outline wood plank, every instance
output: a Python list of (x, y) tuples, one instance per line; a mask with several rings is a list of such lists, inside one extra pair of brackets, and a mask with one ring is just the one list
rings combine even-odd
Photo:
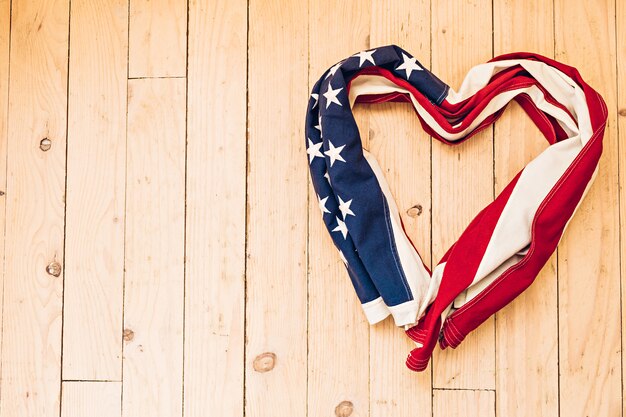
[[(400, 210), (400, 215), (406, 231), (428, 266), (431, 258), (430, 185), (431, 144), (429, 136), (422, 128), (411, 104), (385, 103), (367, 108), (369, 120), (369, 150), (377, 159), (382, 168)], [(404, 416), (432, 416), (431, 368), (419, 374), (413, 375), (405, 366), (405, 358), (416, 345), (407, 338), (403, 330), (395, 326), (391, 318), (370, 328), (370, 413), (371, 417)], [(398, 44), (414, 55), (424, 65), (430, 65), (430, 1), (413, 2), (409, 1), (389, 2), (378, 0), (372, 3), (371, 46), (391, 44)]]
[(126, 267), (124, 313), (123, 405), (125, 414), (136, 417), (173, 417), (182, 414), (182, 391), (184, 284), (185, 148), (186, 83), (184, 79), (144, 79), (129, 81), (128, 102), (128, 143), (126, 221)]
[(113, 417), (122, 415), (121, 400), (121, 382), (63, 382), (61, 417)]
[[(4, 296), (3, 298), (5, 265), (4, 257), (5, 251), (6, 202), (7, 168), (8, 126), (8, 114), (9, 74), (10, 35), (11, 21), (11, 7), (10, 0), (0, 0), (0, 228), (1, 232), (0, 243), (0, 255), (3, 259), (0, 263), (0, 305), (0, 322), (2, 324)], [(0, 325), (0, 345), (2, 347), (3, 333)], [(2, 382), (0, 379), (0, 391), (2, 388)]]
[(494, 408), (495, 394), (493, 391), (479, 390), (442, 390), (436, 389), (433, 393), (433, 417), (447, 417), (452, 416), (475, 417), (495, 417), (496, 413)]
[[(345, 268), (322, 220), (313, 186), (309, 184), (308, 283), (309, 290), (308, 327), (309, 352), (308, 359), (308, 416), (347, 415), (351, 409), (351, 416), (367, 416), (370, 405), (369, 396), (369, 326)], [(309, 19), (309, 88), (313, 85), (326, 70), (340, 60), (370, 47), (371, 2), (355, 0), (338, 3), (330, 0), (310, 2)], [(368, 147), (368, 114), (364, 107), (357, 106), (354, 112), (364, 146)], [(301, 111), (305, 110), (307, 95), (299, 103)], [(307, 169), (305, 160), (298, 154), (298, 162)], [(296, 138), (298, 144), (305, 142), (299, 134)], [(304, 126), (304, 121), (300, 118), (298, 127)]]
[(184, 378), (184, 413), (186, 417), (204, 417), (209, 409), (214, 415), (243, 416), (244, 292), (246, 195), (246, 94), (247, 6), (245, 0), (203, 0), (190, 2), (189, 19), (189, 39), (187, 189)]
[[(433, 140), (432, 159), (432, 243), (433, 259), (435, 265), (480, 210), (493, 200), (493, 158), (492, 129), (485, 129), (470, 140), (454, 147)], [(472, 0), (459, 4), (451, 0), (434, 0), (432, 4), (432, 65), (434, 73), (454, 89), (458, 88), (469, 69), (490, 59), (492, 55), (492, 2), (488, 0)], [(443, 388), (473, 388), (492, 389), (495, 385), (494, 319), (490, 318), (467, 337), (457, 349), (435, 350), (433, 386)]]
[[(24, 1), (14, 0), (12, 6), (8, 122), (7, 167), (6, 234), (3, 331), (5, 336), (2, 344), (1, 365), (0, 417), (22, 416), (55, 417), (59, 416), (63, 278), (59, 277), (62, 272), (64, 241), (64, 212), (66, 129), (69, 8), (67, 1), (32, 0)], [(44, 152), (39, 144), (46, 138), (51, 142)]]
[(617, 89), (618, 95), (617, 100), (618, 110), (617, 123), (619, 150), (619, 159), (618, 163), (619, 169), (620, 211), (620, 253), (621, 275), (622, 325), (621, 331), (622, 343), (622, 415), (626, 414), (626, 388), (623, 383), (624, 366), (626, 364), (623, 351), (624, 343), (626, 343), (626, 310), (623, 305), (626, 294), (626, 210), (626, 194), (624, 191), (624, 184), (626, 184), (626, 2), (616, 2), (616, 21), (617, 75)]
[(130, 4), (129, 41), (129, 77), (133, 78), (142, 77), (186, 77), (187, 19), (187, 0), (131, 0)]
[[(622, 409), (621, 402), (620, 354), (621, 346), (620, 311), (618, 187), (617, 157), (618, 151), (616, 124), (615, 2), (608, 0), (592, 2), (555, 0), (555, 58), (577, 67), (584, 79), (604, 97), (609, 110), (609, 120), (603, 142), (603, 153), (597, 177), (564, 235), (558, 253), (559, 292), (560, 412), (561, 416), (576, 415), (619, 415)], [(577, 22), (574, 27), (567, 22)]]
[[(497, 414), (503, 416), (558, 415), (558, 356), (557, 289), (556, 255), (553, 256), (530, 287), (496, 315), (496, 394)], [(517, 51), (533, 51), (550, 57), (554, 56), (553, 21), (553, 1), (534, 0), (530, 1), (494, 2), (494, 55)], [(494, 158), (495, 162), (495, 192), (499, 194), (508, 183), (525, 165), (546, 148), (548, 144), (532, 121), (516, 103), (512, 103), (495, 126)]]
[[(283, 2), (279, 0), (251, 0), (249, 4), (249, 75), (248, 80), (249, 102), (249, 136), (247, 253), (246, 338), (246, 397), (245, 415), (249, 417), (270, 415), (277, 416), (306, 416), (307, 304), (306, 266), (307, 206), (307, 169), (304, 146), (304, 123), (303, 116), (308, 97), (307, 84), (307, 2)], [(275, 362), (273, 356), (259, 356), (265, 353), (275, 354)]]
[(122, 293), (124, 258), (124, 215), (125, 181), (127, 61), (127, 0), (97, 1), (76, 1), (71, 6), (71, 40), (68, 120), (66, 243), (63, 354), (63, 379), (116, 380), (121, 379)]

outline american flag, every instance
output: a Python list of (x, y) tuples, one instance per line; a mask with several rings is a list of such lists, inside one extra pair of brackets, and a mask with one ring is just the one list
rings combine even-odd
[[(405, 327), (407, 335), (418, 344), (407, 359), (407, 367), (417, 371), (425, 369), (435, 345), (456, 347), (466, 335), (527, 288), (554, 251), (566, 226), (593, 180), (602, 150), (602, 139), (607, 117), (606, 105), (598, 93), (584, 82), (576, 69), (537, 54), (517, 53), (502, 55), (471, 69), (457, 93), (440, 80), (407, 52), (394, 44), (357, 53), (331, 66), (314, 85), (307, 110), (305, 136), (310, 172), (322, 218), (345, 266), (368, 321), (373, 325), (391, 314), (396, 325)], [(425, 130), (436, 139), (451, 144), (465, 140), (497, 119), (511, 100), (518, 101), (548, 141), (548, 147), (516, 175), (498, 197), (480, 212), (431, 272), (426, 267), (404, 231), (396, 204), (376, 159), (364, 149), (351, 108), (356, 102), (371, 103), (394, 101), (411, 103)]]

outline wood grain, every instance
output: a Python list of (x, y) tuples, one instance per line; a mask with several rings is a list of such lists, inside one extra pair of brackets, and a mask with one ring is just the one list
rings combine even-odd
[(184, 282), (185, 154), (185, 92), (186, 84), (184, 79), (143, 79), (129, 81), (128, 94), (128, 138), (126, 218), (126, 271), (124, 299), (124, 366), (123, 403), (125, 415), (137, 417), (167, 417), (182, 416), (182, 389)]
[[(599, 1), (592, 3), (555, 0), (555, 57), (577, 67), (585, 80), (600, 92), (609, 107), (609, 120), (603, 142), (603, 154), (596, 179), (563, 236), (558, 254), (559, 289), (560, 415), (619, 415), (622, 409), (620, 367), (621, 338), (620, 318), (617, 313), (620, 309), (619, 252), (619, 220), (617, 162), (618, 147), (616, 126), (615, 3), (611, 1)], [(564, 22), (576, 22), (577, 30), (573, 30)]]
[[(0, 417), (245, 416), (425, 417), (618, 416), (625, 413), (622, 346), (626, 341), (626, 308), (619, 308), (626, 293), (626, 222), (626, 145), (626, 79), (626, 1), (505, 0), (332, 1), (290, 2), (275, 0), (109, 0), (0, 0), (0, 279)], [(310, 88), (326, 68), (357, 51), (393, 43), (400, 45), (457, 90), (468, 69), (496, 55), (519, 50), (542, 53), (579, 68), (582, 75), (607, 100), (609, 116), (599, 174), (554, 255), (529, 289), (468, 337), (458, 349), (435, 353), (432, 367), (420, 375), (405, 369), (404, 360), (414, 346), (390, 320), (369, 327), (347, 274), (322, 222), (307, 173), (303, 116)], [(365, 147), (378, 158), (396, 198), (406, 230), (427, 264), (436, 263), (473, 217), (508, 183), (513, 175), (548, 145), (523, 111), (513, 103), (492, 130), (488, 129), (456, 148), (429, 139), (408, 104), (356, 105), (355, 114)]]
[[(304, 139), (303, 109), (307, 101), (307, 5), (303, 2), (292, 2), (251, 0), (249, 4), (249, 66), (248, 81), (249, 105), (247, 230), (246, 319), (246, 396), (245, 415), (249, 417), (271, 415), (276, 417), (306, 415), (307, 305), (306, 269), (307, 205), (307, 172)], [(267, 372), (259, 372), (260, 368), (253, 365), (256, 357), (267, 352), (276, 355), (275, 366)], [(272, 71), (254, 71), (261, 68), (272, 69)]]
[[(626, 253), (626, 193), (624, 193), (623, 183), (626, 176), (626, 2), (616, 2), (616, 44), (617, 52), (616, 56), (617, 66), (617, 112), (618, 110), (617, 121), (619, 158), (618, 164), (619, 168), (618, 177), (620, 194), (620, 254), (621, 276), (621, 301), (626, 297), (626, 263), (623, 258)], [(625, 364), (623, 351), (624, 343), (626, 343), (626, 309), (623, 308), (623, 300), (622, 302), (621, 328), (622, 346), (622, 415), (626, 414), (626, 403), (623, 398), (626, 394), (626, 388), (623, 383), (624, 365)]]
[(186, 274), (185, 282), (184, 413), (186, 417), (204, 417), (210, 409), (214, 415), (242, 416), (244, 400), (243, 386), (244, 364), (244, 298), (246, 195), (246, 48), (247, 9), (245, 0), (205, 0), (189, 2), (189, 72), (188, 76), (187, 155)]
[(64, 382), (63, 384), (61, 417), (117, 417), (122, 415), (121, 398), (121, 382)]
[[(308, 315), (309, 319), (308, 338), (309, 351), (308, 360), (308, 415), (313, 416), (348, 414), (348, 408), (353, 416), (368, 416), (370, 404), (369, 391), (369, 327), (347, 272), (321, 218), (316, 195), (312, 186), (308, 184), (309, 190), (308, 281), (309, 295)], [(313, 85), (326, 70), (340, 60), (355, 53), (368, 48), (370, 43), (371, 2), (354, 0), (339, 3), (329, 0), (310, 2), (309, 29), (309, 53), (310, 57), (309, 88)], [(355, 116), (364, 146), (368, 147), (369, 118), (365, 108), (356, 106)], [(308, 95), (300, 101), (299, 108), (305, 110)], [(307, 168), (305, 154), (300, 154), (299, 161)], [(297, 136), (298, 143), (304, 143), (304, 137)], [(351, 16), (347, 23), (344, 16)]]
[[(535, 281), (528, 289), (496, 315), (496, 402), (498, 415), (506, 416), (549, 415), (558, 415), (558, 354), (557, 275), (556, 255), (553, 255)], [(550, 57), (554, 57), (554, 40), (551, 32), (543, 30), (553, 25), (553, 13), (552, 2), (539, 0), (521, 1), (494, 2), (494, 55), (517, 51), (532, 51)], [(495, 125), (494, 159), (495, 163), (495, 190), (498, 194), (518, 172), (547, 147), (548, 143), (522, 108), (515, 103), (511, 103), (501, 119)]]
[[(434, 140), (432, 151), (432, 208), (433, 212), (432, 231), (433, 258), (435, 265), (480, 210), (493, 200), (493, 153), (492, 130), (487, 128), (459, 146), (450, 146)], [(454, 89), (458, 89), (465, 75), (470, 68), (491, 58), (492, 54), (492, 2), (485, 0), (471, 0), (460, 5), (450, 0), (434, 0), (432, 4), (432, 68), (435, 74)], [(492, 389), (495, 385), (494, 319), (490, 318), (466, 338), (457, 349), (436, 350), (433, 356), (434, 364), (433, 386), (440, 388), (475, 388)]]
[[(430, 232), (431, 196), (430, 188), (431, 146), (429, 135), (424, 132), (411, 104), (386, 103), (378, 105), (370, 105), (367, 109), (369, 120), (369, 150), (377, 159), (384, 173), (400, 210), (400, 217), (411, 240), (428, 266), (431, 260), (431, 236)], [(398, 328), (391, 318), (370, 328), (370, 415), (383, 417), (392, 416), (431, 416), (432, 404), (431, 381), (431, 369), (414, 375), (405, 367), (404, 359), (415, 345), (405, 334), (402, 328)], [(372, 3), (371, 46), (398, 44), (411, 53), (424, 65), (430, 66), (430, 3), (426, 1), (402, 1), (390, 3), (376, 0)]]
[[(6, 224), (6, 213), (7, 157), (8, 135), (8, 117), (9, 71), (10, 37), (11, 18), (10, 15), (11, 8), (10, 0), (0, 0), (0, 192), (0, 228), (2, 235), (0, 239), (0, 256), (2, 256), (0, 276), (0, 323), (2, 323), (4, 298), (5, 262), (4, 256), (5, 252), (5, 241), (4, 236)], [(0, 347), (2, 346), (3, 334), (0, 327)], [(2, 381), (0, 381), (0, 392), (2, 388)]]
[[(64, 214), (68, 45), (68, 1), (29, 0), (23, 1), (13, 0), (12, 6), (8, 122), (7, 165), (5, 256), (3, 335), (1, 366), (0, 417), (22, 416), (55, 417), (59, 415), (63, 277), (46, 273), (47, 266), (55, 262), (55, 272), (62, 273), (64, 241)], [(45, 152), (40, 149), (40, 142), (47, 137), (52, 145)]]
[(187, 20), (187, 0), (131, 0), (130, 4), (129, 41), (129, 77), (133, 78), (146, 77), (182, 77), (186, 76)]
[(63, 379), (92, 379), (121, 380), (122, 293), (124, 260), (124, 222), (126, 131), (127, 22), (128, 8), (127, 0), (101, 1), (83, 1), (72, 2), (70, 40), (71, 46), (69, 84), (67, 174), (66, 253), (63, 342), (64, 346)]

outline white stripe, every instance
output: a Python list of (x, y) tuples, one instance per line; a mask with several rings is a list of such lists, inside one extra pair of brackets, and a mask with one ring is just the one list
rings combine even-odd
[(365, 303), (361, 305), (363, 309), (369, 324), (375, 324), (385, 319), (390, 313), (382, 298), (378, 296), (378, 298), (369, 302)]
[(389, 206), (389, 215), (393, 237), (398, 253), (400, 262), (414, 299), (412, 304), (404, 303), (400, 306), (388, 306), (398, 327), (399, 326), (415, 324), (423, 314), (427, 306), (434, 300), (441, 278), (431, 277), (418, 254), (406, 235), (402, 227), (398, 209), (382, 171), (375, 158), (368, 151), (363, 150), (364, 157), (370, 166), (376, 177)]
[[(477, 295), (502, 274), (509, 267), (520, 261), (527, 252), (529, 247), (527, 245), (525, 248), (512, 255), (501, 264), (482, 278), (477, 274), (472, 284), (462, 293), (455, 299), (454, 307), (458, 309), (464, 304), (472, 299)], [(598, 167), (597, 166), (594, 172), (574, 210), (573, 213), (577, 211), (594, 181), (598, 171)], [(562, 238), (565, 231), (569, 225), (573, 217), (572, 215), (568, 220), (563, 230), (563, 233), (559, 239), (559, 243)], [(505, 242), (507, 240), (503, 239), (499, 243)], [(491, 239), (490, 244), (496, 239)], [(498, 245), (494, 244), (495, 248)]]

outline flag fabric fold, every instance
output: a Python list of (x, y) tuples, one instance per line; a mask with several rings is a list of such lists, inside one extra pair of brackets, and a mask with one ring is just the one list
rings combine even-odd
[[(406, 327), (406, 334), (418, 344), (407, 359), (407, 366), (414, 371), (425, 370), (437, 341), (442, 348), (457, 346), (466, 335), (527, 288), (554, 251), (568, 223), (593, 180), (602, 150), (602, 139), (607, 118), (606, 106), (600, 95), (583, 81), (576, 69), (537, 54), (516, 53), (499, 56), (470, 70), (458, 91), (452, 89), (421, 65), (419, 61), (398, 46), (391, 45), (360, 52), (339, 62), (326, 71), (314, 85), (308, 104), (305, 133), (306, 149), (311, 176), (322, 218), (345, 266), (368, 321), (373, 324), (391, 315), (396, 325)], [(425, 131), (446, 144), (458, 144), (494, 122), (512, 99), (518, 102), (535, 123), (548, 142), (546, 149), (518, 173), (492, 203), (481, 210), (431, 272), (424, 264), (418, 252), (405, 233), (394, 198), (375, 157), (364, 150), (352, 109), (355, 103), (407, 102), (412, 105)]]

